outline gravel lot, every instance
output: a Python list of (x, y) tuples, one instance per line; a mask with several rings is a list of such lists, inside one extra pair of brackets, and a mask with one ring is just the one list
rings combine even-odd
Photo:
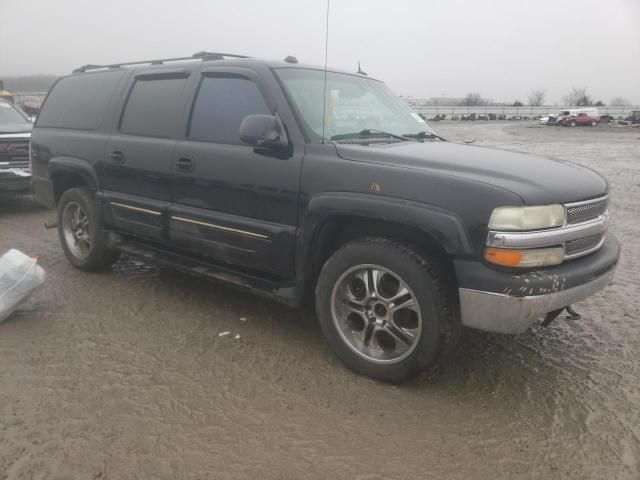
[(299, 479), (308, 478), (383, 479), (607, 478), (636, 479), (640, 477), (640, 183), (640, 129), (539, 127), (532, 122), (441, 122), (433, 125), (447, 138), (570, 159), (602, 172), (611, 181), (613, 230), (623, 244), (623, 257), (613, 286), (576, 306), (582, 321), (560, 321), (513, 338), (466, 331), (460, 347), (441, 368), (403, 386), (388, 386), (350, 373), (331, 355), (310, 312), (294, 311), (230, 288), (125, 259), (106, 274), (88, 274), (72, 269), (64, 258), (54, 231), (42, 228), (51, 213), (24, 199), (0, 204), (0, 252), (13, 247), (38, 256), (49, 277), (46, 286), (0, 328), (0, 479)]

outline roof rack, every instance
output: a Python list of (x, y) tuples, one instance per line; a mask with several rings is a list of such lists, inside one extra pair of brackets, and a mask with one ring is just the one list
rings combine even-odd
[(215, 60), (222, 60), (226, 58), (251, 58), (243, 55), (202, 51), (187, 57), (179, 57), (162, 59), (146, 60), (105, 65), (100, 65), (88, 64), (73, 70), (73, 73), (78, 73), (85, 72), (89, 70), (104, 69), (117, 69), (125, 66), (142, 65), (146, 64), (153, 65), (161, 65), (170, 62), (193, 60), (200, 60), (204, 61)]

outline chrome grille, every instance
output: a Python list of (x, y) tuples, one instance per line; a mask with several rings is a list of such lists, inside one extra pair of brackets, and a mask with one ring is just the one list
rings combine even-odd
[(603, 238), (604, 234), (597, 234), (583, 237), (568, 241), (565, 244), (565, 252), (567, 256), (579, 254), (588, 251), (597, 247)]
[(12, 140), (8, 140), (0, 141), (0, 168), (28, 168), (29, 164), (29, 141), (22, 139), (16, 139)]
[(567, 205), (567, 224), (574, 224), (592, 220), (604, 214), (607, 209), (608, 199), (604, 198), (589, 202), (572, 205)]

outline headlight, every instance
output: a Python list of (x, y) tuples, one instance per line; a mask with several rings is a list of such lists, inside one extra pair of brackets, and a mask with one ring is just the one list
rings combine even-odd
[(491, 230), (514, 230), (518, 231), (531, 230), (537, 230), (562, 226), (565, 222), (566, 214), (564, 205), (554, 204), (556, 205), (513, 207), (499, 207), (494, 209), (490, 218), (488, 228)]

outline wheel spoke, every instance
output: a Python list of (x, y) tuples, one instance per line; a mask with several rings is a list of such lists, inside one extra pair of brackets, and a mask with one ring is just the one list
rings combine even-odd
[[(413, 310), (417, 312), (417, 303), (414, 298), (409, 296), (409, 298), (398, 304), (394, 304), (390, 305), (389, 309), (392, 314), (399, 310), (404, 309), (408, 309)], [(410, 294), (407, 293), (405, 296)]]
[(364, 306), (363, 306), (358, 303), (353, 301), (350, 298), (343, 302), (343, 306), (347, 311), (351, 313), (355, 313), (361, 315), (366, 319), (365, 314), (365, 310)]
[(408, 347), (412, 345), (414, 340), (415, 340), (415, 336), (403, 329), (398, 328), (391, 324), (386, 324), (384, 329), (395, 341), (396, 347), (396, 351), (400, 352), (405, 351)]
[(383, 272), (377, 269), (369, 269), (368, 272), (369, 272), (370, 284), (371, 292), (373, 292), (377, 298), (382, 298), (379, 291), (379, 282)]
[(367, 322), (363, 331), (363, 342), (365, 346), (369, 347), (373, 339), (374, 335), (376, 329), (374, 324), (370, 322)]
[(399, 287), (397, 292), (392, 297), (385, 299), (389, 302), (395, 302), (405, 296), (410, 295), (408, 288), (403, 284), (401, 283)]

